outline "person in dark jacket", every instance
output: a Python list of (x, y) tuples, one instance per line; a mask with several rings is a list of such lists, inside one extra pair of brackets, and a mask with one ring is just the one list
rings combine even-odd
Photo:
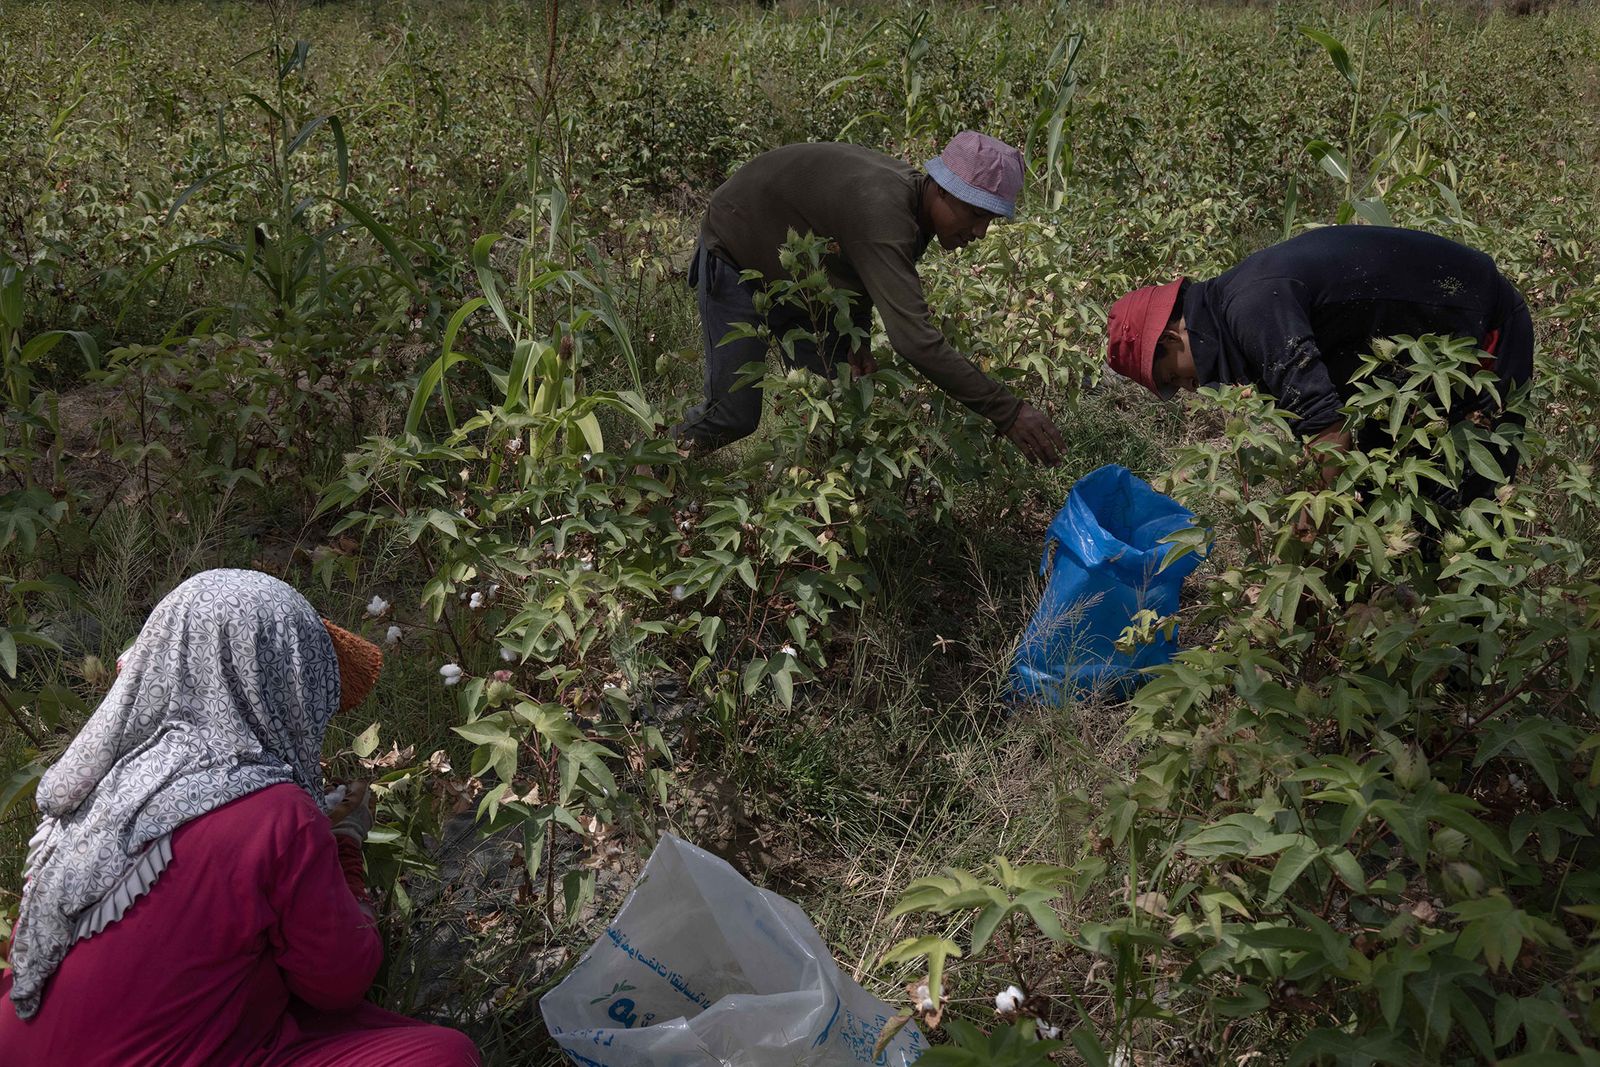
[[(1136, 290), (1116, 301), (1108, 317), (1108, 362), (1112, 368), (1166, 398), (1203, 385), (1251, 384), (1274, 398), (1279, 407), (1296, 416), (1295, 429), (1310, 444), (1328, 442), (1341, 449), (1382, 443), (1378, 427), (1363, 427), (1358, 442), (1344, 429), (1340, 409), (1354, 392), (1350, 380), (1378, 337), (1431, 334), (1475, 339), (1486, 354), (1483, 365), (1496, 373), (1502, 402), (1532, 377), (1534, 340), (1531, 318), (1523, 298), (1486, 254), (1434, 234), (1398, 228), (1349, 225), (1318, 228), (1253, 254), (1222, 275), (1208, 280), (1182, 279)], [(1457, 506), (1492, 491), (1491, 481), (1474, 474), (1447, 502)], [(1507, 479), (1516, 473), (1517, 450), (1510, 447), (1497, 457)], [(1495, 409), (1489, 415), (1500, 426), (1521, 426), (1520, 416)]]
[[(948, 343), (932, 321), (915, 265), (933, 239), (952, 251), (984, 236), (992, 219), (1013, 216), (1024, 173), (1020, 152), (994, 138), (965, 130), (922, 169), (864, 147), (831, 143), (792, 144), (764, 153), (745, 164), (713, 193), (690, 269), (690, 284), (696, 288), (706, 350), (705, 397), (672, 432), (674, 439), (694, 451), (710, 451), (752, 434), (760, 420), (762, 393), (758, 385), (735, 386), (741, 366), (766, 359), (766, 344), (756, 337), (722, 341), (736, 323), (759, 323), (753, 300), (762, 282), (742, 280), (741, 271), (754, 270), (768, 282), (787, 277), (779, 256), (790, 232), (827, 237), (834, 248), (824, 261), (832, 286), (858, 294), (853, 305), (854, 328), (867, 332), (876, 306), (893, 349), (945, 392), (990, 421), (1033, 462), (1055, 465), (1065, 448), (1060, 433), (1047, 416), (992, 379)], [(802, 341), (794, 346), (794, 362), (830, 377), (847, 360), (859, 374), (877, 369), (871, 353), (844, 334), (825, 330), (822, 347)], [(815, 328), (798, 310), (779, 305), (766, 315), (774, 336)]]

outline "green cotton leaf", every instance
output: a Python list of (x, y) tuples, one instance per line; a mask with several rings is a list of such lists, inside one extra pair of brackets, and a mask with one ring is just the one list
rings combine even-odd
[(1417, 1062), (1414, 1051), (1396, 1035), (1387, 1033), (1349, 1034), (1339, 1030), (1323, 1029), (1314, 1031), (1298, 1042), (1286, 1062), (1286, 1067), (1300, 1067), (1318, 1063), (1403, 1065)]
[(1268, 1004), (1268, 997), (1261, 989), (1250, 985), (1240, 986), (1239, 996), (1217, 997), (1211, 1001), (1211, 1006), (1216, 1013), (1225, 1018), (1240, 1018), (1256, 1014), (1264, 1010)]
[(467, 740), (478, 745), (492, 744), (509, 738), (509, 731), (505, 721), (497, 717), (477, 721), (453, 727), (453, 731)]
[(758, 657), (747, 664), (742, 677), (742, 687), (746, 695), (754, 694), (757, 690), (762, 679), (766, 676), (769, 660), (765, 657)]
[(1467, 444), (1467, 456), (1470, 464), (1476, 473), (1492, 482), (1497, 483), (1504, 481), (1504, 473), (1487, 448), (1478, 440), (1469, 438)]
[(1068, 936), (1047, 900), (1038, 898), (1034, 893), (1024, 893), (1017, 901), (1027, 912), (1041, 931), (1052, 940), (1058, 942), (1066, 941)]
[(32, 798), (36, 790), (38, 782), (47, 769), (47, 764), (42, 760), (34, 760), (12, 770), (0, 784), (0, 819), (4, 819), (13, 807)]
[(593, 899), (595, 886), (595, 871), (574, 869), (566, 872), (562, 879), (564, 908), (563, 925), (571, 925), (578, 919), (583, 908)]
[(537, 878), (546, 844), (546, 838), (550, 819), (535, 819), (527, 820), (523, 826), (523, 851), (525, 871), (529, 883), (533, 883)]
[(1307, 841), (1303, 840), (1284, 851), (1280, 856), (1269, 881), (1267, 903), (1271, 903), (1282, 897), (1312, 862), (1317, 858), (1319, 851), (1315, 846)]
[(1322, 851), (1322, 857), (1345, 884), (1357, 892), (1365, 892), (1366, 888), (1365, 876), (1356, 857), (1346, 849), (1335, 848)]
[(926, 955), (928, 967), (929, 991), (936, 1012), (939, 1008), (941, 997), (942, 973), (947, 959), (956, 959), (962, 957), (962, 951), (954, 942), (942, 937), (927, 935), (903, 941), (886, 952), (877, 965), (881, 968), (891, 963), (906, 962)]
[(974, 923), (969, 948), (975, 955), (983, 949), (1004, 917), (1016, 908), (1016, 904), (1004, 903), (995, 903), (985, 908)]

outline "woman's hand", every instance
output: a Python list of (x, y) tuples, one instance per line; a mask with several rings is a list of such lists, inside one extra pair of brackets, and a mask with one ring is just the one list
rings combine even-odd
[(377, 796), (366, 782), (355, 782), (342, 787), (343, 795), (328, 812), (328, 818), (335, 834), (350, 837), (359, 842), (364, 841), (373, 826)]

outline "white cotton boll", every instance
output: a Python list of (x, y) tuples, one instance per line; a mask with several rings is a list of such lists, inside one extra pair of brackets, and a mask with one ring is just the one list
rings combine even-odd
[(1020, 1008), (1024, 999), (1024, 994), (1017, 986), (1012, 985), (995, 995), (996, 1011), (1003, 1014), (1011, 1014), (1017, 1012)]
[(796, 650), (792, 645), (785, 643), (780, 649), (780, 654), (792, 657), (796, 656)]
[(453, 686), (459, 683), (463, 674), (462, 668), (458, 665), (454, 663), (447, 663), (440, 668), (439, 673), (443, 680), (446, 686)]
[(1111, 1067), (1133, 1067), (1132, 1061), (1126, 1052), (1122, 1050), (1115, 1050), (1110, 1059)]
[(931, 997), (924, 997), (919, 1003), (919, 1011), (927, 1013), (934, 1011), (935, 1007), (934, 1002)]
[(473, 609), (482, 609), (486, 602), (483, 593), (479, 592), (472, 592), (469, 602), (469, 607)]
[(580, 570), (584, 572), (590, 572), (594, 570), (594, 564), (592, 560), (586, 558), (580, 561)]
[(499, 651), (500, 658), (505, 662), (513, 662), (517, 659), (517, 655), (516, 651), (510, 648), (502, 647)]
[(1061, 1029), (1049, 1023), (1042, 1019), (1035, 1019), (1036, 1027), (1036, 1031), (1039, 1037), (1049, 1040), (1053, 1040), (1058, 1039), (1061, 1035)]
[(401, 640), (403, 633), (402, 629), (397, 625), (390, 625), (386, 631), (385, 640), (385, 645), (393, 645), (397, 643)]
[(687, 591), (684, 585), (679, 584), (674, 586), (671, 591), (672, 600), (679, 601), (683, 600), (687, 595)]
[(493, 583), (489, 586), (487, 595), (490, 600), (497, 598), (499, 591), (501, 587), (499, 583)]
[(378, 617), (384, 614), (390, 608), (390, 603), (377, 595), (374, 595), (368, 603), (365, 610), (368, 616), (373, 617)]
[(592, 453), (584, 452), (581, 457), (582, 462), (588, 463), (592, 458)]

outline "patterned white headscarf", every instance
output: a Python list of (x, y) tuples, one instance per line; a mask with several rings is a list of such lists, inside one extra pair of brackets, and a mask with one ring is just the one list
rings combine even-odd
[(36, 801), (44, 817), (33, 842), (11, 958), (14, 971), (11, 995), (19, 1018), (30, 1018), (39, 1008), (42, 988), (72, 946), (79, 917), (114, 889), (150, 846), (184, 823), (241, 797), (279, 783), (295, 782), (322, 804), (321, 749), (326, 726), (339, 704), (340, 682), (333, 644), (317, 613), (300, 593), (272, 576), (246, 570), (211, 570), (186, 580), (158, 604), (122, 661), (121, 672), (91, 719), (39, 784)]

